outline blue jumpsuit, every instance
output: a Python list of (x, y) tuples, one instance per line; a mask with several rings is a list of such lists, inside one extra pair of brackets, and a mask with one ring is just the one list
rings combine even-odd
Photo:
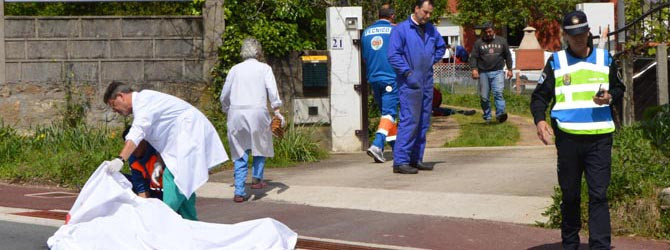
[(372, 145), (376, 146), (383, 150), (384, 146), (384, 141), (388, 141), (392, 148), (396, 137), (397, 108), (398, 104), (398, 92), (396, 82), (396, 74), (388, 61), (387, 50), (391, 31), (393, 27), (390, 21), (381, 19), (377, 21), (364, 31), (362, 40), (363, 48), (363, 57), (366, 63), (367, 79), (371, 86), (375, 101), (379, 106), (381, 117), (379, 127), (377, 131)]
[(436, 28), (430, 23), (426, 23), (423, 37), (419, 34), (418, 25), (413, 22), (411, 17), (399, 24), (392, 30), (388, 52), (389, 62), (396, 72), (399, 92), (400, 108), (398, 133), (394, 149), (394, 166), (417, 164), (422, 161), (426, 142), (426, 134), (429, 127), (432, 108), (433, 88), (433, 64), (441, 60), (446, 50), (446, 44)]

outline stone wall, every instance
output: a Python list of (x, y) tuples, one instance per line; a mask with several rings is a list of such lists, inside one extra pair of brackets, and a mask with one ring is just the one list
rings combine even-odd
[(268, 58), (267, 63), (272, 67), (278, 86), (278, 90), (283, 102), (282, 112), (288, 114), (288, 119), (291, 120), (293, 109), (293, 99), (296, 98), (305, 97), (303, 90), (303, 71), (302, 73), (303, 62), (300, 56), (307, 55), (328, 55), (328, 51), (319, 51), (315, 50), (313, 51), (304, 51), (300, 52), (294, 51), (283, 57), (279, 58)]
[[(0, 119), (11, 126), (23, 127), (47, 124), (60, 119), (59, 111), (63, 108), (65, 84), (70, 84), (81, 103), (89, 108), (87, 120), (93, 124), (108, 121), (113, 116), (101, 101), (104, 90), (110, 82), (116, 80), (130, 83), (137, 89), (149, 88), (178, 96), (198, 106), (202, 104), (201, 99), (206, 93), (209, 71), (217, 57), (217, 51), (223, 29), (223, 17), (209, 14), (216, 19), (213, 23), (207, 16), (112, 17), (4, 17), (4, 58), (5, 72), (0, 83)], [(220, 9), (209, 13), (221, 14)], [(213, 9), (222, 6), (209, 4)], [(220, 33), (210, 35), (212, 30)], [(210, 30), (211, 26), (220, 26)]]

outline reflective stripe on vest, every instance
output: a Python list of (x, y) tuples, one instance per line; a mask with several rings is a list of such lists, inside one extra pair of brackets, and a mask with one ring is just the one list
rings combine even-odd
[(595, 49), (595, 53), (591, 53), (588, 58), (582, 59), (572, 57), (563, 50), (553, 54), (553, 60), (555, 79), (555, 104), (551, 112), (551, 117), (555, 119), (560, 130), (572, 134), (604, 134), (613, 132), (615, 128), (609, 105), (597, 105), (592, 99), (600, 88), (609, 89), (609, 70), (610, 60), (608, 52), (602, 49)]

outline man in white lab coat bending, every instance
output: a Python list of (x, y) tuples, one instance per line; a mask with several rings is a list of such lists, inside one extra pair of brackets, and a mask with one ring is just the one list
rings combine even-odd
[[(104, 95), (104, 102), (116, 112), (124, 116), (132, 114), (134, 118), (129, 132), (125, 139), (125, 145), (118, 157), (110, 161), (108, 171), (119, 171), (139, 143), (144, 139), (154, 146), (159, 153), (166, 168), (163, 174), (163, 201), (185, 219), (197, 220), (195, 205), (195, 190), (208, 181), (208, 169), (225, 162), (228, 158), (222, 143), (214, 127), (206, 117), (196, 108), (190, 104), (174, 96), (150, 90), (134, 91), (127, 84), (120, 82), (112, 82), (108, 87)], [(154, 172), (158, 174), (159, 170)]]
[(274, 156), (272, 133), (270, 127), (271, 121), (268, 109), (268, 100), (276, 118), (281, 119), (282, 127), (285, 122), (279, 108), (282, 104), (278, 93), (276, 81), (270, 66), (258, 60), (263, 57), (260, 43), (251, 37), (243, 40), (240, 55), (244, 61), (232, 67), (226, 78), (220, 98), (223, 112), (228, 113), (227, 120), (228, 136), (231, 156), (234, 161), (234, 169), (235, 189), (234, 202), (242, 202), (246, 200), (245, 183), (247, 177), (249, 154), (253, 154), (252, 179), (251, 189), (262, 189), (267, 185), (263, 180), (263, 173), (265, 158)]

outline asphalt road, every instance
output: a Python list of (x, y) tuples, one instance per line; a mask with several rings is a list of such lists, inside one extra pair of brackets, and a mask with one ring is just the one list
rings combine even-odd
[(46, 240), (59, 228), (55, 227), (45, 226), (30, 224), (10, 222), (0, 220), (0, 245), (0, 249), (7, 250), (24, 250), (43, 249), (47, 249)]

